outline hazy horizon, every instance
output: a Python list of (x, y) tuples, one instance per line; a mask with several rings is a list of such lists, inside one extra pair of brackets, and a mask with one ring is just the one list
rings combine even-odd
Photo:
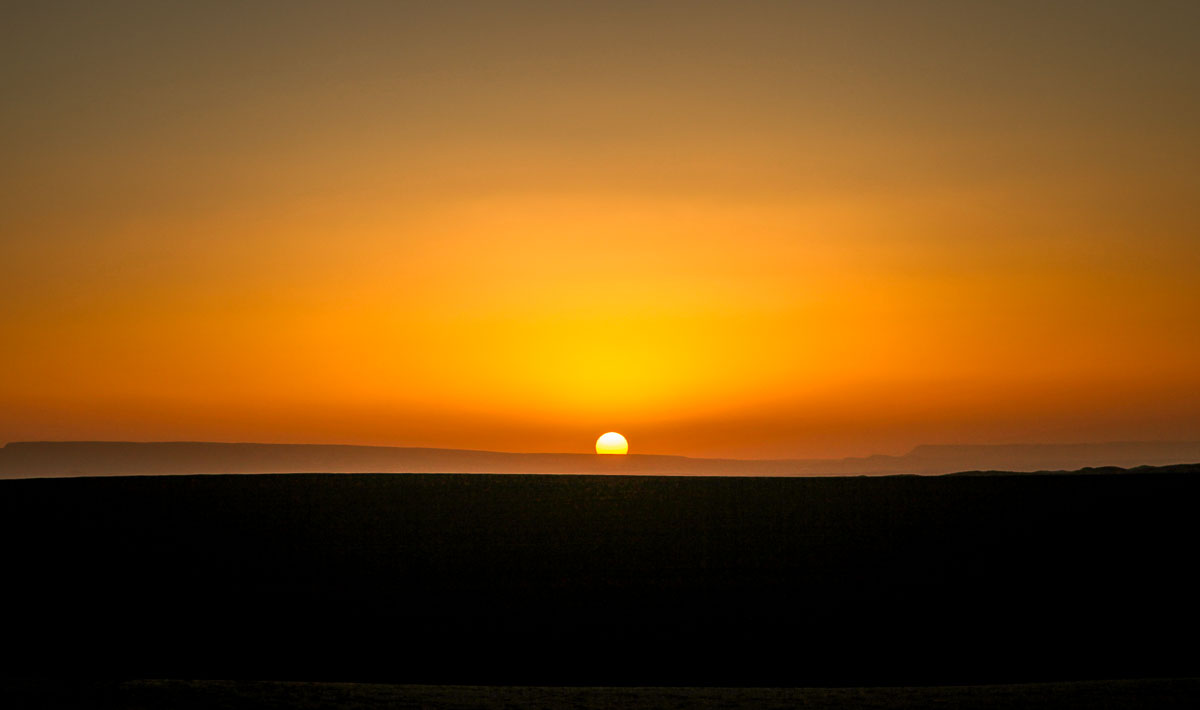
[[(587, 445), (575, 450), (554, 451), (550, 450), (492, 449), (412, 445), (370, 444), (342, 441), (201, 440), (195, 439), (26, 439), (20, 440), (0, 441), (0, 449), (10, 445), (73, 444), (193, 445), (285, 447), (337, 447), (371, 449), (413, 449), (475, 453), (590, 456), (595, 454)], [(925, 450), (976, 449), (1046, 449), (1099, 448), (1129, 446), (1148, 446), (1199, 445), (1200, 438), (1193, 440), (1182, 439), (1086, 441), (985, 443), (975, 442), (954, 443), (930, 442), (920, 443), (899, 451), (878, 451), (860, 455), (828, 457), (795, 457), (787, 458), (707, 456), (642, 452), (630, 449), (627, 456), (670, 457), (756, 461), (798, 460), (803, 461), (840, 460), (880, 457), (905, 457)]]
[(742, 477), (792, 477), (938, 475), (978, 471), (1024, 473), (1053, 471), (1066, 472), (1100, 468), (1129, 470), (1141, 467), (1182, 466), (1189, 472), (1200, 465), (1200, 442), (1121, 442), (1063, 445), (924, 445), (904, 454), (831, 459), (740, 459), (651, 454), (607, 455), (592, 453), (513, 452), (412, 447), (359, 446), (340, 444), (284, 444), (235, 442), (161, 442), (61, 441), (57, 442), (9, 442), (0, 447), (0, 479), (93, 476), (301, 473), (365, 474), (383, 473), (550, 474), (608, 474), (669, 476)]
[(509, 451), (587, 452), (603, 431), (627, 435), (631, 453), (762, 459), (900, 455), (919, 445), (1200, 440), (1200, 90), (1200, 4), (1185, 2), (962, 3), (932, 0), (912, 3), (534, 2), (15, 3), (0, 10), (0, 145), (7, 159), (0, 173), (0, 440), (145, 440), (318, 442)]

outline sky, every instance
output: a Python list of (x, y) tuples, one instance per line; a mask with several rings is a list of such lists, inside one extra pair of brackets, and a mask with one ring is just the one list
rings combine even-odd
[(1200, 19), (1197, 2), (647, 2), (131, 3), (4, 2), (0, 15), (0, 441), (78, 439), (309, 442), (585, 453), (606, 430), (626, 434), (631, 452), (764, 458), (900, 454), (918, 444), (1200, 439)]

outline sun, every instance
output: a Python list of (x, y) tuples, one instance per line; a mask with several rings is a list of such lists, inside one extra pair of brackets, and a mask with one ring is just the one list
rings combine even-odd
[(617, 454), (622, 455), (628, 453), (628, 444), (626, 438), (620, 434), (615, 432), (608, 432), (598, 438), (595, 446), (597, 454)]

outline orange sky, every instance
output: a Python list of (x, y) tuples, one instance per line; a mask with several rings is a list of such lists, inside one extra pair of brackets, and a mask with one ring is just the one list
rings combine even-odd
[(920, 443), (1200, 439), (1200, 5), (1194, 3), (451, 3), (257, 3), (250, 7), (136, 3), (10, 6), (0, 27), (0, 328), (0, 439), (163, 439), (362, 443), (536, 451), (589, 451), (599, 432), (622, 431), (635, 452), (754, 457), (896, 454)]

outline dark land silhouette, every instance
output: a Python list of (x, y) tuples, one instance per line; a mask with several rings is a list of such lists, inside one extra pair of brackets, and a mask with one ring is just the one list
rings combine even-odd
[(58, 476), (316, 472), (345, 473), (405, 472), (420, 473), (634, 473), (652, 475), (738, 475), (753, 476), (938, 474), (972, 470), (1030, 472), (1107, 466), (1124, 467), (1169, 465), (1200, 461), (1200, 442), (1125, 442), (1086, 444), (952, 445), (923, 445), (902, 456), (883, 455), (835, 459), (736, 460), (654, 455), (599, 456), (592, 454), (514, 453), (445, 449), (359, 446), (188, 442), (11, 442), (0, 449), (0, 478)]
[(0, 541), (5, 577), (0, 599), (6, 614), (1, 675), (85, 678), (163, 678), (381, 682), (408, 684), (712, 686), (892, 686), (1021, 683), (1200, 676), (1194, 641), (1200, 634), (1194, 559), (1200, 536), (1200, 465), (1127, 475), (920, 476), (799, 478), (526, 475), (324, 474), (55, 478), (0, 481)]
[(1200, 691), (1200, 679), (1145, 679), (972, 686), (829, 688), (620, 687), (508, 686), (448, 686), (269, 681), (158, 680), (110, 681), (82, 679), (30, 680), (0, 681), (0, 701), (18, 708), (103, 708), (149, 710), (337, 710), (342, 708), (404, 710), (660, 710), (664, 708), (712, 708), (716, 710), (793, 710), (800, 707), (827, 710), (908, 710), (946, 707), (958, 710), (1028, 710), (1035, 707), (1062, 710), (1194, 710)]

